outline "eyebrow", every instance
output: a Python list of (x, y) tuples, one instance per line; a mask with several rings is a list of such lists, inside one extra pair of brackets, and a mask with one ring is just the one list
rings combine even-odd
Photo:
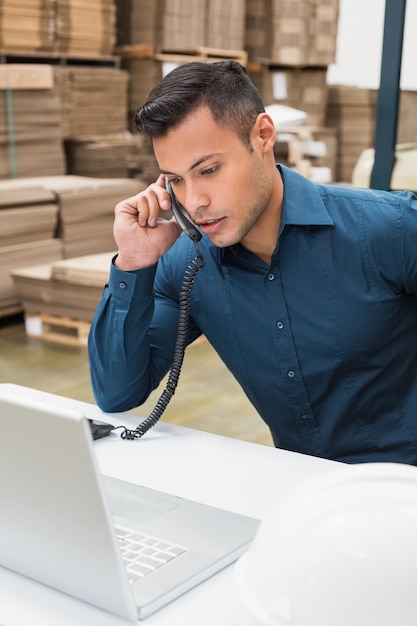
[[(192, 164), (188, 170), (189, 171), (191, 171), (196, 168), (200, 166), (201, 164), (215, 156), (214, 152), (213, 154), (204, 155), (194, 163)], [(167, 170), (160, 169), (160, 172), (165, 175), (175, 175), (175, 172), (165, 171)]]

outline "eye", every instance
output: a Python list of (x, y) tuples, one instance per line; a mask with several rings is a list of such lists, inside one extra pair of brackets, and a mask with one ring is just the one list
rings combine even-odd
[(201, 173), (202, 175), (211, 174), (215, 173), (215, 172), (217, 168), (214, 166), (209, 168), (208, 168), (202, 171)]
[(175, 185), (179, 183), (182, 179), (181, 177), (173, 177), (168, 179), (170, 184), (173, 185)]

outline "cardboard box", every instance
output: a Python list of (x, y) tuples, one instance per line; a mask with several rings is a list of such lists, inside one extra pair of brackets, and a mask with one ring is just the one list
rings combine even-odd
[(111, 260), (116, 252), (112, 251), (104, 254), (83, 256), (63, 262), (59, 261), (19, 268), (12, 271), (12, 276), (16, 289), (25, 312), (33, 317), (33, 313), (38, 313), (69, 317), (74, 320), (80, 320), (91, 322), (109, 276)]
[(62, 258), (62, 247), (60, 239), (45, 239), (47, 240), (29, 242), (5, 246), (0, 246), (0, 266), (2, 270), (0, 273), (0, 305), (2, 308), (21, 304), (21, 300), (15, 288), (14, 282), (11, 273), (14, 269), (29, 265), (51, 262)]
[(250, 60), (293, 66), (326, 66), (335, 61), (339, 4), (339, 0), (247, 0), (246, 15), (245, 47), (248, 52)]

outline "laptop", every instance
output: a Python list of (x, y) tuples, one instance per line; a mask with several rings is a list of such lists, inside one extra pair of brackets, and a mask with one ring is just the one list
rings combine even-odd
[(63, 407), (41, 397), (30, 398), (18, 392), (19, 386), (12, 385), (0, 390), (0, 565), (22, 574), (131, 621), (143, 619), (236, 560), (249, 546), (259, 526), (258, 520), (147, 488), (107, 476), (100, 475), (95, 457), (92, 434), (86, 417), (77, 409)]

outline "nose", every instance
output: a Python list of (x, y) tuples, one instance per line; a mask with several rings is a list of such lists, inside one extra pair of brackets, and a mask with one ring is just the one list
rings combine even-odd
[(210, 202), (208, 194), (205, 191), (201, 183), (192, 181), (194, 182), (186, 182), (185, 199), (185, 206), (187, 210), (191, 215), (193, 217), (197, 215), (200, 209), (208, 206)]

